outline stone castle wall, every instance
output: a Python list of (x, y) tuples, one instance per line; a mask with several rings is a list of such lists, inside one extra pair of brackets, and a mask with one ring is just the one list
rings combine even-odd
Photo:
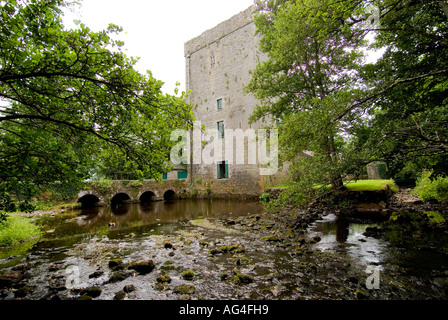
[[(255, 8), (251, 7), (189, 41), (185, 45), (187, 90), (192, 91), (189, 102), (192, 106), (195, 119), (208, 129), (217, 129), (217, 122), (224, 122), (224, 129), (252, 129), (257, 130), (262, 127), (262, 122), (257, 122), (249, 125), (249, 118), (259, 102), (253, 95), (244, 93), (245, 88), (252, 78), (253, 71), (261, 61), (266, 60), (266, 56), (259, 50), (259, 37), (255, 35), (256, 31), (253, 12)], [(193, 165), (191, 180), (199, 179), (215, 194), (242, 194), (256, 196), (262, 195), (267, 179), (272, 181), (273, 177), (259, 176), (259, 166), (247, 164), (230, 164), (228, 168), (229, 175), (227, 179), (217, 179), (217, 165)], [(218, 100), (221, 100), (222, 109), (218, 111)], [(221, 160), (229, 160), (223, 156)]]

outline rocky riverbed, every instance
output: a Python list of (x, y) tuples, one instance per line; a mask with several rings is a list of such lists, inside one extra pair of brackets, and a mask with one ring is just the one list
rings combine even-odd
[[(61, 300), (113, 300), (130, 299), (163, 300), (196, 299), (206, 300), (239, 299), (312, 299), (366, 299), (377, 300), (448, 299), (448, 276), (446, 242), (447, 234), (442, 227), (419, 232), (387, 229), (392, 227), (375, 223), (351, 224), (358, 227), (358, 231), (340, 239), (340, 218), (322, 209), (306, 213), (287, 209), (275, 212), (252, 209), (243, 214), (199, 216), (167, 222), (158, 221), (154, 223), (117, 225), (103, 217), (104, 230), (71, 235), (68, 242), (58, 238), (37, 243), (25, 253), (0, 256), (0, 299)], [(395, 243), (391, 235), (404, 231), (401, 243)], [(86, 217), (81, 215), (66, 221), (86, 222)], [(426, 241), (426, 246), (413, 247), (415, 240)], [(46, 231), (50, 234), (59, 232), (49, 225)], [(336, 231), (327, 232), (336, 223)], [(64, 222), (58, 222), (58, 227), (63, 228)], [(432, 237), (432, 242), (427, 242), (426, 236)], [(350, 230), (345, 224), (341, 230)], [(327, 239), (333, 243), (327, 247)]]

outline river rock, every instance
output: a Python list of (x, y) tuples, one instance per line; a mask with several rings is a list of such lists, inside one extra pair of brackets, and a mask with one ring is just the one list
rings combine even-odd
[(108, 266), (110, 268), (113, 270), (118, 270), (122, 268), (123, 260), (119, 258), (115, 259), (113, 259), (109, 261)]
[(172, 280), (170, 276), (166, 274), (162, 274), (164, 275), (158, 275), (156, 279), (158, 283), (163, 283), (161, 284), (167, 283), (171, 283)]
[(239, 273), (238, 273), (232, 278), (232, 282), (236, 284), (248, 284), (253, 283), (254, 279), (253, 277), (245, 274)]
[(126, 296), (126, 293), (123, 291), (120, 291), (116, 292), (114, 296), (114, 300), (124, 300)]
[(31, 263), (28, 263), (24, 264), (18, 265), (12, 268), (12, 271), (17, 271), (24, 272), (30, 270), (33, 266), (35, 264)]
[(164, 247), (166, 249), (173, 249), (173, 244), (169, 242), (165, 242)]
[(18, 298), (23, 298), (25, 297), (34, 290), (34, 288), (28, 285), (26, 285), (21, 288), (18, 289), (14, 294), (15, 297)]
[(98, 278), (99, 278), (104, 275), (104, 271), (98, 270), (93, 273), (89, 275), (89, 279)]
[(346, 282), (356, 284), (358, 284), (359, 280), (354, 276), (353, 275), (349, 275), (346, 279)]
[(86, 295), (91, 297), (92, 298), (96, 298), (100, 296), (102, 292), (102, 289), (98, 287), (92, 287), (84, 289), (81, 291), (81, 295)]
[(113, 283), (123, 281), (132, 275), (132, 272), (120, 271), (118, 271), (113, 273), (108, 282), (111, 283)]
[(194, 294), (196, 289), (195, 290), (195, 286), (191, 285), (183, 284), (185, 285), (181, 285), (174, 288), (173, 292), (179, 294)]
[(17, 271), (10, 271), (0, 275), (0, 288), (3, 288), (10, 287), (15, 284), (19, 282), (22, 278), (23, 274), (21, 272)]
[(194, 276), (194, 272), (192, 270), (188, 270), (182, 273), (182, 275), (183, 279), (186, 280), (193, 280)]
[(264, 240), (268, 242), (279, 242), (283, 241), (279, 238), (275, 236), (265, 236), (267, 237), (262, 237), (262, 240)]
[(144, 275), (149, 273), (153, 271), (155, 267), (155, 265), (153, 261), (151, 260), (137, 260), (139, 261), (132, 262), (129, 266), (128, 268), (132, 270), (134, 270), (138, 273)]
[(131, 284), (132, 285), (127, 285), (123, 288), (123, 292), (128, 293), (129, 293), (133, 292), (137, 290), (135, 286)]
[(228, 251), (232, 253), (233, 254), (244, 253), (245, 251), (245, 250), (242, 246), (238, 244), (233, 244), (235, 245), (232, 245), (228, 247)]
[(355, 293), (355, 297), (359, 300), (363, 300), (367, 298), (366, 294), (365, 292), (361, 290), (357, 290)]

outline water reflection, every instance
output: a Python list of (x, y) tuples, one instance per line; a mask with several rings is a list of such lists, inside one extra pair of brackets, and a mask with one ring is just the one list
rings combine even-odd
[(380, 263), (386, 249), (386, 243), (380, 240), (364, 236), (367, 227), (372, 227), (371, 223), (352, 223), (348, 220), (331, 214), (327, 216), (321, 221), (316, 222), (311, 228), (311, 236), (320, 235), (321, 241), (315, 244), (313, 248), (320, 250), (337, 252), (341, 254), (346, 254), (356, 261), (367, 263)]
[(342, 243), (346, 242), (348, 240), (349, 232), (349, 222), (345, 219), (340, 219), (336, 224), (335, 222), (336, 230), (336, 238), (337, 242)]
[(171, 223), (186, 222), (193, 219), (199, 219), (206, 218), (210, 219), (226, 217), (237, 217), (243, 215), (258, 213), (264, 209), (259, 202), (253, 201), (246, 201), (240, 202), (221, 200), (183, 200), (181, 201), (150, 202), (145, 204), (136, 204), (84, 209), (80, 212), (76, 220), (77, 225), (84, 228), (89, 229), (97, 227), (101, 225), (111, 225), (118, 229), (134, 225), (147, 225), (163, 223)]

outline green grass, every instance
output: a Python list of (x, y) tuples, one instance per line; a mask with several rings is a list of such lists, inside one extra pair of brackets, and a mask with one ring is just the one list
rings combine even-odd
[(428, 217), (431, 223), (441, 224), (446, 222), (446, 220), (442, 214), (438, 212), (430, 211), (426, 212), (424, 212)]
[[(393, 180), (359, 180), (355, 181), (347, 182), (344, 184), (347, 190), (354, 191), (378, 191), (386, 189), (389, 185), (392, 191), (397, 192), (398, 188)], [(288, 188), (294, 184), (283, 184), (281, 185), (277, 185), (268, 188), (275, 189), (284, 189)], [(322, 187), (322, 184), (315, 187), (317, 189)], [(328, 188), (332, 187), (329, 184), (327, 187)]]
[(279, 185), (271, 186), (266, 187), (266, 189), (285, 189), (293, 185), (292, 183), (290, 184), (283, 184)]
[(29, 218), (28, 218), (13, 214), (9, 214), (7, 220), (0, 225), (0, 246), (9, 246), (14, 245), (18, 243), (23, 242), (42, 235), (40, 228), (38, 226), (31, 222)]
[(398, 187), (396, 185), (393, 180), (359, 180), (357, 181), (345, 183), (345, 186), (348, 190), (353, 191), (378, 191), (386, 189), (387, 187), (391, 188), (392, 191), (396, 192), (398, 191)]

